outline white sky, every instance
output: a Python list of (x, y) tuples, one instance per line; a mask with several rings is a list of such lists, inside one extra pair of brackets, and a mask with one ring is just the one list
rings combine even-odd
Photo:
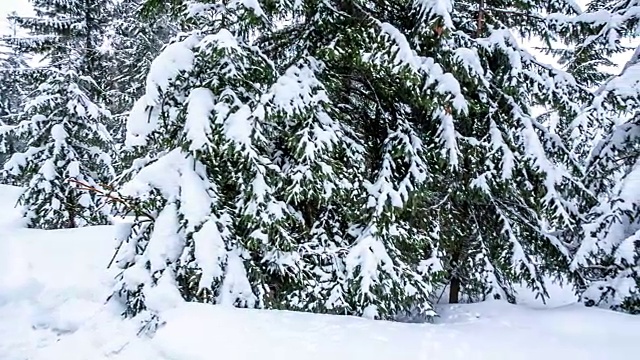
[(13, 11), (17, 11), (17, 12), (22, 14), (29, 13), (30, 9), (30, 5), (27, 0), (0, 0), (0, 33), (5, 33), (10, 30), (5, 20), (6, 16)]

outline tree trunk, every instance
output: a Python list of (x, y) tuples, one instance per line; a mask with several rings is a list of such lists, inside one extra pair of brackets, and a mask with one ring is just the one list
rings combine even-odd
[(477, 32), (476, 37), (481, 37), (484, 24), (484, 0), (480, 0), (479, 4), (479, 8), (477, 20)]
[(67, 210), (69, 215), (68, 228), (76, 228), (75, 213), (76, 213), (75, 204), (72, 198), (73, 197), (69, 197), (68, 205), (67, 206)]
[(460, 281), (457, 277), (454, 276), (451, 280), (450, 284), (449, 299), (449, 303), (456, 304), (454, 303), (459, 303)]
[(458, 250), (452, 254), (451, 263), (451, 276), (449, 294), (449, 303), (459, 303), (459, 296), (461, 284), (460, 280), (458, 276), (459, 254)]
[(454, 278), (451, 278), (451, 284), (449, 284), (449, 303), (452, 304), (456, 304), (461, 301), (460, 300), (459, 298), (460, 294), (460, 281), (461, 280), (456, 277), (452, 277)]

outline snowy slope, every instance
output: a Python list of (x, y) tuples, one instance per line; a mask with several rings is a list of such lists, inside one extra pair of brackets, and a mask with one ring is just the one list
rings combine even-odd
[[(171, 359), (212, 359), (206, 349), (215, 348), (226, 359), (395, 359), (609, 359), (638, 354), (637, 338), (640, 327), (640, 319), (604, 311), (589, 311), (577, 306), (552, 310), (531, 310), (496, 302), (454, 307), (445, 310), (443, 324), (423, 325), (377, 322), (355, 318), (268, 311), (235, 310), (191, 304), (185, 305), (166, 314), (168, 325), (159, 332), (155, 340), (160, 350)], [(193, 336), (182, 336), (194, 327), (198, 332)]]
[(183, 360), (215, 359), (234, 360), (254, 359), (275, 360), (297, 359), (366, 360), (407, 359), (425, 360), (474, 359), (508, 360), (525, 359), (597, 359), (636, 358), (640, 352), (640, 318), (598, 309), (588, 309), (573, 303), (566, 290), (556, 289), (552, 307), (513, 305), (497, 302), (468, 305), (444, 306), (439, 309), (441, 317), (436, 324), (405, 324), (373, 321), (350, 317), (305, 314), (279, 311), (245, 310), (198, 304), (183, 304), (163, 314), (166, 325), (151, 339), (136, 336), (136, 324), (120, 320), (117, 310), (103, 305), (113, 274), (104, 271), (113, 250), (114, 227), (98, 227), (72, 230), (44, 231), (22, 229), (17, 211), (12, 208), (20, 190), (0, 185), (0, 341), (0, 360), (56, 359)]
[(112, 227), (99, 227), (71, 230), (44, 231), (21, 228), (19, 213), (14, 207), (21, 189), (0, 185), (0, 263), (0, 360), (30, 359), (37, 349), (51, 344), (64, 334), (72, 333), (83, 323), (100, 309), (106, 295), (105, 279), (107, 275), (104, 271), (112, 249)]

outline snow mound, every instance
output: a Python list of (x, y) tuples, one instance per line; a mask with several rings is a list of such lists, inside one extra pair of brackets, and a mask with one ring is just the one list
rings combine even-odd
[(368, 320), (354, 317), (308, 314), (283, 311), (250, 310), (183, 302), (161, 314), (165, 323), (152, 338), (136, 335), (140, 323), (122, 320), (117, 308), (104, 304), (115, 274), (105, 269), (113, 253), (116, 227), (108, 226), (67, 230), (45, 231), (20, 228), (19, 211), (13, 207), (21, 190), (0, 185), (0, 212), (4, 217), (0, 226), (0, 360), (99, 360), (108, 359), (131, 360), (198, 360), (213, 359), (316, 360), (391, 359), (412, 360), (488, 359), (492, 360), (561, 359), (602, 360), (633, 357), (638, 351), (637, 336), (640, 331), (640, 318), (606, 310), (586, 308), (575, 303), (569, 291), (554, 291), (553, 307), (516, 306), (494, 301), (469, 305), (442, 305), (437, 310), (440, 316), (434, 324), (407, 324)]
[(15, 208), (17, 206), (18, 200), (22, 192), (22, 189), (18, 187), (0, 184), (0, 234), (8, 230), (23, 227), (25, 222), (20, 215), (20, 210)]
[(441, 317), (437, 324), (406, 324), (367, 320), (353, 317), (307, 314), (279, 311), (247, 310), (197, 304), (185, 304), (165, 313), (166, 325), (158, 331), (152, 342), (159, 353), (169, 359), (199, 360), (212, 359), (212, 348), (220, 358), (239, 360), (262, 358), (267, 359), (433, 359), (437, 360), (460, 359), (584, 359), (608, 359), (632, 355), (638, 350), (634, 340), (640, 327), (640, 318), (598, 309), (587, 309), (580, 305), (573, 305), (552, 309), (533, 309), (492, 301), (479, 304), (447, 306), (439, 309)]
[(100, 241), (112, 237), (114, 230), (112, 226), (69, 230), (45, 231), (26, 229), (17, 229), (0, 231), (0, 359), (6, 360), (31, 359), (37, 349), (53, 344), (63, 336), (76, 331), (103, 308), (108, 289), (106, 285), (109, 278), (104, 270), (113, 250), (112, 241)]

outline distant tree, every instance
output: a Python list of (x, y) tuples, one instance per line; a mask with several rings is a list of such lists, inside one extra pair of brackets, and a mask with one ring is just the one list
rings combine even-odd
[[(101, 79), (101, 55), (98, 49), (103, 39), (103, 27), (112, 4), (111, 0), (32, 0), (35, 17), (12, 17), (13, 21), (26, 31), (28, 35), (15, 37), (8, 40), (16, 53), (41, 56), (46, 63), (37, 74), (40, 78), (26, 80), (35, 84), (36, 80), (40, 83), (24, 99), (24, 111), (15, 125), (3, 127), (2, 135), (15, 136), (25, 142), (25, 148), (13, 154), (3, 168), (11, 178), (26, 185), (25, 191), (20, 199), (30, 226), (40, 228), (53, 228), (72, 227), (106, 223), (107, 217), (102, 211), (96, 194), (83, 190), (84, 186), (97, 187), (113, 175), (109, 153), (111, 138), (103, 124), (110, 114), (100, 105), (102, 91), (100, 84), (93, 76)], [(26, 72), (23, 76), (33, 76), (31, 72)]]
[[(25, 72), (32, 71), (36, 71), (29, 67), (26, 56), (7, 47), (8, 48), (0, 50), (0, 83), (3, 84), (0, 88), (0, 125), (15, 125), (22, 110), (22, 99), (28, 92), (30, 85), (27, 81), (29, 77), (25, 76)], [(11, 155), (19, 150), (21, 145), (16, 137), (8, 136), (0, 138), (0, 163), (4, 163)], [(6, 36), (8, 38), (15, 37), (17, 27), (12, 22), (13, 35)], [(1, 38), (0, 40), (0, 46), (7, 45)]]
[(109, 83), (105, 87), (108, 92), (107, 101), (107, 106), (112, 114), (111, 121), (108, 125), (118, 144), (122, 144), (124, 140), (126, 120), (128, 115), (136, 100), (140, 98), (145, 92), (146, 77), (153, 60), (178, 31), (177, 27), (168, 14), (148, 14), (143, 11), (143, 0), (121, 0), (114, 8), (112, 22), (110, 20), (105, 51), (109, 62)]

